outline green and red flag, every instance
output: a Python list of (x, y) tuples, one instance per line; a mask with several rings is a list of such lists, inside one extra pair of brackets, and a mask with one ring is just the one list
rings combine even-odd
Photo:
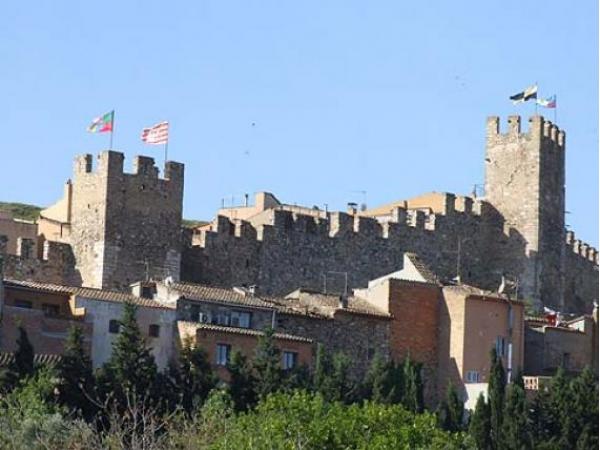
[(101, 116), (94, 119), (87, 129), (88, 132), (95, 133), (112, 132), (113, 130), (114, 114), (114, 110)]

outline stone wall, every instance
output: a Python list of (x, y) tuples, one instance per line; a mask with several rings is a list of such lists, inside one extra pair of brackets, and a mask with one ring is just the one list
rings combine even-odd
[(350, 358), (353, 364), (352, 373), (356, 376), (362, 376), (368, 368), (372, 359), (376, 353), (387, 359), (390, 354), (389, 331), (390, 320), (386, 318), (355, 314), (337, 310), (333, 319), (323, 319), (302, 315), (277, 313), (277, 331), (284, 332), (309, 338), (315, 342), (323, 344), (325, 350), (330, 356), (341, 351)]
[(73, 247), (76, 258), (76, 265), (81, 274), (83, 286), (125, 289), (132, 283), (150, 277), (161, 278), (172, 276), (175, 280), (179, 279), (181, 260), (180, 252), (181, 240), (181, 219), (184, 169), (182, 163), (166, 162), (164, 177), (160, 179), (152, 158), (137, 156), (134, 160), (133, 174), (123, 172), (124, 154), (112, 151), (105, 151), (99, 155), (97, 169), (93, 171), (91, 154), (77, 157), (72, 189), (73, 195), (70, 242)]

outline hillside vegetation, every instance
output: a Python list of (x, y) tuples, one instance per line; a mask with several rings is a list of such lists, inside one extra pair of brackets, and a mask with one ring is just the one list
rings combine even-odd
[(0, 211), (7, 211), (11, 213), (14, 218), (25, 220), (35, 221), (39, 216), (39, 214), (42, 208), (38, 206), (34, 205), (21, 203), (11, 202), (0, 202)]

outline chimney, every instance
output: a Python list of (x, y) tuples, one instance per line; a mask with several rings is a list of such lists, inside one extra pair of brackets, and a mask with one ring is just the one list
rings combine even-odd
[(346, 294), (342, 294), (339, 298), (339, 308), (343, 309), (347, 309), (348, 307), (348, 298)]
[(244, 196), (244, 207), (248, 207), (249, 199), (249, 197), (248, 193), (245, 193)]
[(349, 202), (347, 205), (347, 213), (351, 215), (356, 215), (357, 211), (357, 204), (353, 202)]
[(248, 292), (251, 297), (254, 297), (257, 289), (257, 286), (255, 285), (250, 285), (248, 288)]

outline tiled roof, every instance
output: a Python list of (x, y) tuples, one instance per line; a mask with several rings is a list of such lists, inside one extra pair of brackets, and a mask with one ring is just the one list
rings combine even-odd
[[(62, 360), (62, 355), (56, 354), (34, 354), (34, 364), (55, 365)], [(4, 367), (10, 365), (14, 360), (14, 353), (6, 352), (0, 352), (0, 367)]]
[(84, 287), (78, 287), (58, 285), (50, 283), (43, 283), (32, 281), (27, 281), (8, 279), (3, 281), (6, 287), (17, 287), (25, 288), (52, 293), (60, 293), (79, 296), (95, 300), (119, 303), (123, 303), (128, 301), (139, 306), (166, 309), (173, 309), (172, 307), (161, 304), (151, 299), (141, 298), (132, 294), (115, 291)]
[[(258, 337), (264, 335), (264, 331), (254, 329), (225, 326), (185, 321), (180, 321), (203, 330), (221, 332), (254, 336)], [(273, 334), (274, 339), (289, 340), (303, 342), (312, 343), (312, 339), (300, 336), (283, 333), (277, 333), (277, 332)]]
[(348, 296), (348, 304), (346, 308), (340, 307), (339, 295), (330, 295), (319, 293), (299, 290), (284, 298), (278, 299), (268, 299), (272, 302), (278, 305), (281, 313), (285, 313), (311, 315), (332, 318), (337, 311), (343, 311), (349, 313), (366, 315), (389, 318), (389, 314), (374, 306), (366, 300), (353, 296)]
[(475, 296), (480, 297), (487, 300), (499, 300), (505, 302), (509, 300), (513, 303), (522, 304), (522, 301), (515, 299), (510, 299), (506, 294), (500, 294), (496, 292), (486, 290), (473, 286), (465, 284), (461, 284), (459, 285), (447, 285), (442, 288), (445, 290), (452, 290), (459, 291), (463, 293), (468, 296)]
[(184, 282), (175, 282), (170, 287), (178, 292), (185, 297), (190, 299), (210, 301), (222, 303), (229, 303), (238, 304), (251, 307), (267, 308), (272, 309), (274, 306), (257, 296), (246, 295), (239, 293), (232, 289), (221, 288)]

